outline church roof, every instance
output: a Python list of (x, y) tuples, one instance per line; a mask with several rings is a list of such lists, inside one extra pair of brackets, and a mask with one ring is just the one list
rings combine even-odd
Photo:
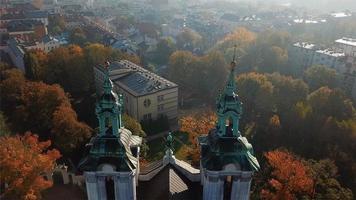
[[(138, 200), (166, 199), (175, 200), (179, 200), (202, 199), (201, 195), (202, 193), (202, 187), (199, 182), (194, 182), (190, 180), (178, 170), (177, 170), (175, 166), (171, 164), (168, 164), (161, 169), (158, 174), (156, 174), (153, 178), (148, 181), (139, 181), (137, 195)], [(160, 162), (162, 168), (163, 164), (164, 163)]]

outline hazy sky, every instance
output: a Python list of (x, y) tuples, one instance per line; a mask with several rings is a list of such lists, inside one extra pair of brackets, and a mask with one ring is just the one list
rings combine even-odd
[(329, 12), (330, 11), (340, 11), (345, 10), (347, 9), (352, 11), (356, 11), (356, 0), (231, 0), (234, 1), (242, 1), (261, 2), (268, 3), (268, 2), (281, 4), (290, 3), (293, 5), (298, 6), (302, 6), (307, 7), (311, 9), (317, 9), (322, 11), (324, 10)]

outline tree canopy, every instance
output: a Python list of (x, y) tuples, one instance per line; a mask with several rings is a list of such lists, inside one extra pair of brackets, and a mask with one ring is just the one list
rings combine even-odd
[(51, 143), (50, 141), (40, 142), (38, 136), (28, 132), (21, 136), (18, 135), (14, 136), (4, 136), (0, 137), (0, 179), (2, 184), (5, 183), (9, 186), (3, 191), (1, 191), (1, 195), (6, 199), (17, 199), (32, 200), (41, 199), (41, 191), (52, 186), (52, 182), (44, 179), (43, 174), (51, 173), (54, 168), (56, 160), (60, 157), (60, 153), (55, 149), (47, 150)]

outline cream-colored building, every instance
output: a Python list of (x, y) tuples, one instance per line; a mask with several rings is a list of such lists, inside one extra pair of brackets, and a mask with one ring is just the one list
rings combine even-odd
[[(160, 116), (165, 115), (171, 120), (177, 118), (178, 111), (178, 85), (159, 76), (127, 60), (123, 60), (110, 63), (110, 78), (114, 84), (115, 91), (119, 94), (123, 94), (124, 108), (125, 112), (138, 121), (152, 119), (156, 119)], [(103, 66), (95, 66), (94, 69), (95, 77), (95, 81), (97, 92), (101, 92), (101, 88), (104, 76)]]

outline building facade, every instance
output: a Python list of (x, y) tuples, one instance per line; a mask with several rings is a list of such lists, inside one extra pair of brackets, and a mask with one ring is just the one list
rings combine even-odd
[(300, 69), (300, 71), (303, 71), (312, 65), (315, 52), (316, 48), (316, 45), (310, 43), (302, 42), (298, 42), (289, 47), (288, 51), (289, 59), (289, 63), (290, 65)]
[(343, 52), (330, 49), (325, 49), (323, 50), (319, 50), (315, 51), (312, 61), (312, 65), (323, 65), (333, 69), (340, 73), (342, 73), (345, 67), (345, 55)]
[(353, 100), (356, 100), (356, 39), (348, 38), (343, 38), (336, 40), (335, 43), (338, 48), (342, 49), (346, 57), (345, 58), (345, 65), (344, 70), (342, 74), (342, 85), (345, 91), (348, 95), (352, 97)]
[[(178, 85), (159, 76), (127, 60), (123, 60), (110, 63), (110, 77), (114, 85), (114, 90), (118, 93), (123, 94), (124, 98), (124, 111), (132, 117), (139, 121), (143, 120), (156, 119), (162, 116), (166, 116), (171, 120), (176, 119), (178, 114)], [(99, 94), (101, 91), (100, 86), (103, 82), (104, 75), (103, 66), (95, 66), (94, 69), (96, 88)]]

